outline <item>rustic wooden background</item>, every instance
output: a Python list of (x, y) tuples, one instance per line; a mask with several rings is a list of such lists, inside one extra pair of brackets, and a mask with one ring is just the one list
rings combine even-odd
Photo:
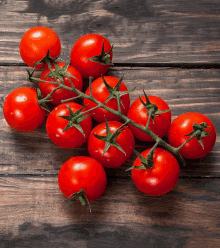
[[(124, 247), (128, 248), (139, 247), (215, 248), (220, 246), (220, 64), (220, 2), (216, 0), (165, 0), (111, 0), (0, 0), (0, 206), (0, 247), (24, 248), (29, 247), (55, 248), (66, 247)], [(57, 180), (57, 174), (61, 165), (72, 156), (81, 155), (88, 155), (86, 144), (78, 149), (62, 149), (51, 143), (45, 131), (45, 124), (31, 133), (20, 133), (12, 130), (4, 120), (2, 108), (6, 94), (19, 87), (31, 85), (26, 79), (26, 67), (20, 57), (19, 50), (19, 42), (24, 33), (30, 28), (38, 25), (50, 27), (59, 35), (62, 45), (60, 60), (67, 61), (73, 44), (81, 35), (94, 32), (104, 35), (114, 46), (113, 66), (107, 74), (119, 77), (124, 76), (124, 81), (128, 88), (138, 87), (131, 95), (132, 101), (141, 94), (144, 88), (148, 94), (160, 96), (170, 105), (173, 117), (186, 112), (195, 111), (205, 114), (213, 121), (217, 131), (217, 143), (209, 155), (199, 160), (187, 160), (187, 165), (181, 168), (180, 178), (175, 189), (162, 197), (148, 197), (139, 192), (133, 184), (129, 172), (124, 171), (134, 162), (135, 156), (119, 168), (106, 170), (108, 177), (107, 189), (102, 197), (91, 203), (92, 213), (88, 209), (77, 204), (68, 209), (65, 208), (66, 200), (59, 191)], [(142, 142), (136, 142), (136, 149), (140, 152), (150, 146)], [(85, 85), (89, 83), (85, 80)]]

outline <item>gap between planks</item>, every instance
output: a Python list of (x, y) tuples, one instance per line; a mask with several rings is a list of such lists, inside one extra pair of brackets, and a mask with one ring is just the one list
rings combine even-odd
[[(157, 68), (168, 68), (187, 69), (220, 69), (220, 63), (116, 63), (112, 62), (114, 63), (114, 67), (132, 67)], [(24, 63), (20, 63), (0, 62), (0, 66), (6, 66), (11, 67), (9, 66), (20, 67), (24, 67), (28, 66)]]

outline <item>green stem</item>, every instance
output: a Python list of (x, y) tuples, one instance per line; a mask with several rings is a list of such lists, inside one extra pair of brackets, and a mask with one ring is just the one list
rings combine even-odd
[(201, 133), (200, 129), (199, 131), (198, 129), (192, 136), (181, 145), (175, 149), (179, 152), (180, 149), (185, 146), (188, 142)]
[[(173, 154), (178, 160), (181, 164), (185, 165), (185, 162), (179, 152), (179, 149), (173, 147), (167, 143), (162, 139), (152, 132), (149, 128), (149, 123), (147, 123), (146, 127), (144, 127), (138, 124), (132, 120), (127, 117), (127, 116), (123, 114), (119, 111), (117, 111), (109, 107), (95, 99), (92, 95), (87, 95), (74, 87), (71, 87), (64, 85), (57, 80), (57, 78), (55, 78), (56, 82), (51, 82), (49, 83), (53, 83), (61, 87), (61, 88), (69, 90), (76, 93), (78, 95), (95, 103), (101, 108), (102, 108), (118, 116), (124, 121), (134, 126), (142, 131), (146, 133), (160, 145), (162, 146)], [(50, 61), (48, 62), (48, 66), (52, 73), (53, 75), (53, 70)], [(149, 118), (148, 122), (150, 122), (150, 115)], [(32, 79), (32, 77), (29, 78)]]

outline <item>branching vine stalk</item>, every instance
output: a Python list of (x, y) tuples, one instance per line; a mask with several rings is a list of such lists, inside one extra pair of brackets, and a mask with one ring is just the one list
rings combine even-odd
[[(196, 134), (193, 134), (184, 144), (179, 147), (175, 148), (170, 145), (165, 141), (152, 132), (149, 127), (150, 119), (152, 118), (153, 112), (152, 110), (148, 111), (148, 120), (146, 126), (144, 127), (138, 124), (126, 116), (127, 115), (122, 114), (120, 106), (120, 99), (121, 95), (119, 94), (117, 95), (118, 111), (115, 110), (105, 105), (105, 103), (102, 103), (94, 98), (92, 94), (92, 78), (89, 78), (89, 90), (90, 94), (88, 95), (75, 88), (69, 76), (70, 75), (65, 75), (68, 79), (71, 84), (71, 87), (67, 86), (58, 78), (57, 78), (50, 61), (48, 59), (47, 63), (52, 75), (55, 80), (55, 82), (48, 81), (33, 77), (34, 70), (33, 72), (28, 72), (28, 74), (27, 79), (32, 82), (44, 82), (54, 84), (59, 87), (55, 88), (62, 88), (73, 92), (77, 94), (77, 96), (76, 97), (65, 100), (62, 101), (62, 103), (70, 101), (74, 99), (80, 98), (84, 98), (89, 100), (97, 104), (97, 106), (96, 107), (85, 112), (83, 114), (87, 113), (97, 108), (102, 108), (116, 115), (122, 119), (126, 124), (130, 124), (134, 126), (144, 132), (148, 134), (155, 142), (163, 147), (173, 154), (176, 157), (180, 164), (185, 165), (185, 161), (181, 155), (180, 156), (179, 150), (188, 142), (194, 137), (200, 135), (202, 131), (197, 130)], [(48, 97), (45, 98), (48, 103)], [(121, 83), (121, 80), (118, 82)], [(127, 91), (130, 92), (132, 91)]]

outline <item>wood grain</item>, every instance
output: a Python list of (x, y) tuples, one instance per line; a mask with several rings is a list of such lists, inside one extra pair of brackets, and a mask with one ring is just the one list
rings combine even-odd
[[(174, 118), (182, 113), (194, 111), (202, 113), (206, 115), (211, 119), (215, 126), (217, 131), (217, 141), (215, 146), (211, 153), (204, 158), (196, 160), (187, 160), (187, 165), (181, 168), (181, 176), (188, 177), (216, 177), (220, 175), (220, 142), (219, 138), (220, 122), (220, 90), (219, 86), (220, 76), (220, 70), (185, 70), (162, 68), (157, 70), (149, 68), (114, 67), (107, 73), (119, 78), (124, 75), (123, 82), (131, 89), (136, 88), (131, 94), (131, 102), (142, 94), (144, 89), (147, 94), (161, 97), (169, 104)], [(63, 149), (58, 147), (51, 142), (48, 137), (45, 130), (45, 123), (38, 129), (29, 133), (22, 133), (12, 130), (7, 124), (3, 116), (3, 110), (2, 110), (4, 99), (9, 92), (21, 86), (31, 86), (31, 83), (27, 82), (26, 77), (26, 71), (27, 67), (12, 67), (0, 67), (0, 96), (1, 100), (0, 115), (0, 174), (56, 174), (63, 163), (72, 156), (83, 155), (89, 156), (86, 144), (76, 149)], [(126, 177), (125, 169), (130, 167), (135, 158), (134, 154), (125, 164), (116, 170), (109, 170), (109, 175), (113, 177)], [(136, 141), (136, 149), (140, 152), (151, 146), (145, 142)], [(87, 79), (84, 82), (84, 89), (88, 86)], [(38, 76), (39, 72), (35, 74)]]
[(30, 28), (36, 26), (46, 26), (52, 28), (59, 36), (61, 40), (62, 46), (61, 58), (68, 62), (71, 49), (75, 41), (81, 36), (87, 33), (98, 33), (107, 37), (114, 46), (114, 57), (113, 62), (118, 63), (193, 63), (215, 63), (219, 64), (220, 40), (220, 34), (219, 30), (220, 22), (220, 2), (215, 0), (193, 0), (177, 1), (169, 0), (161, 2), (160, 0), (119, 0), (110, 1), (108, 0), (83, 0), (79, 1), (73, 0), (9, 0), (0, 2), (0, 22), (1, 26), (0, 31), (1, 36), (0, 41), (0, 63), (13, 63), (22, 62), (19, 52), (19, 46), (20, 40), (24, 33)]
[(220, 184), (218, 179), (179, 179), (176, 187), (169, 193), (160, 197), (149, 197), (139, 192), (132, 183), (131, 178), (124, 179), (120, 178), (109, 178), (106, 190), (99, 199), (91, 203), (92, 213), (89, 212), (88, 206), (83, 207), (78, 204), (66, 209), (66, 200), (59, 191), (56, 178), (13, 176), (0, 177), (0, 247), (38, 247), (72, 247), (134, 247), (148, 243), (150, 247), (158, 247), (162, 244), (166, 247), (194, 247), (193, 245), (203, 244), (203, 247), (218, 247), (220, 239), (220, 224), (219, 220), (220, 210), (219, 206), (220, 194)]

